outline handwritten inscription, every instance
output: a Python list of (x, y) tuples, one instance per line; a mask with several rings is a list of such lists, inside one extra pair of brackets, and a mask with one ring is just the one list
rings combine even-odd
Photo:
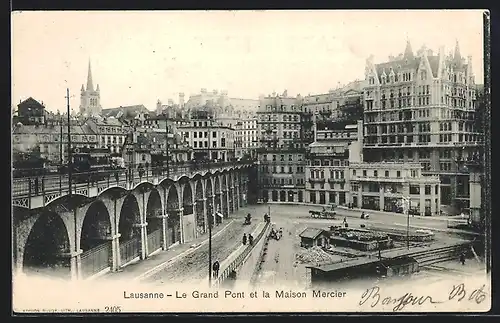
[(380, 294), (380, 288), (376, 286), (366, 290), (362, 295), (360, 300), (359, 305), (364, 305), (367, 301), (371, 300), (370, 307), (373, 308), (380, 304), (385, 305), (394, 305), (393, 310), (395, 312), (403, 310), (407, 305), (417, 305), (442, 303), (442, 302), (433, 300), (432, 296), (416, 296), (411, 293), (405, 293), (404, 295), (395, 297), (388, 296), (384, 297)]
[(462, 282), (461, 284), (454, 286), (449, 294), (448, 300), (452, 300), (454, 299), (461, 303), (462, 300), (474, 302), (478, 304), (482, 303), (486, 298), (487, 294), (484, 290), (486, 286), (484, 284), (479, 288), (474, 290), (468, 294), (464, 284)]
[(448, 295), (448, 298), (443, 300), (437, 300), (429, 295), (425, 295), (421, 296), (410, 293), (406, 293), (400, 296), (392, 297), (394, 296), (386, 296), (381, 293), (380, 287), (376, 286), (370, 288), (364, 291), (359, 302), (359, 305), (369, 304), (371, 308), (374, 308), (381, 305), (386, 305), (393, 306), (393, 311), (396, 312), (401, 311), (407, 306), (421, 306), (427, 304), (439, 304), (451, 301), (462, 302), (460, 301), (474, 302), (478, 304), (482, 303), (486, 298), (487, 294), (485, 291), (486, 286), (482, 284), (482, 287), (473, 290), (469, 292), (463, 283), (458, 285), (454, 285)]

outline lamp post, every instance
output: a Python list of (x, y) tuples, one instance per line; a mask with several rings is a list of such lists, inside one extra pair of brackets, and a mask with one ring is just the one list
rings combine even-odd
[(63, 151), (62, 153), (63, 147), (63, 142), (62, 144), (63, 138), (63, 128), (62, 115), (61, 115), (58, 110), (59, 120), (60, 129), (59, 150), (59, 189), (61, 194), (62, 188), (62, 172), (61, 172), (63, 169)]
[(410, 217), (409, 215), (410, 201), (409, 197), (402, 196), (402, 198), (405, 202), (405, 210), (407, 217), (407, 225), (406, 234), (407, 248), (409, 251), (410, 247), (409, 233), (410, 227)]
[(69, 92), (69, 88), (67, 88), (67, 97), (66, 95), (67, 103), (67, 118), (68, 126), (67, 124), (68, 136), (68, 183), (69, 195), (71, 198), (72, 190), (72, 160), (71, 139), (71, 131), (70, 127), (71, 125), (70, 114), (70, 110), (69, 97), (70, 99)]

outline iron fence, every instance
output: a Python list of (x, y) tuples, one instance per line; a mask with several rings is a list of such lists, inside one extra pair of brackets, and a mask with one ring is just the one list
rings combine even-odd
[(149, 255), (156, 251), (162, 247), (162, 229), (158, 229), (158, 230), (152, 232), (147, 235), (148, 251)]
[(236, 271), (244, 262), (247, 257), (255, 246), (259, 243), (260, 239), (264, 236), (267, 230), (270, 225), (270, 222), (266, 222), (263, 228), (256, 238), (254, 238), (253, 243), (245, 246), (243, 250), (222, 272), (217, 278), (214, 282), (214, 286), (220, 286), (228, 277), (232, 276), (233, 271)]
[(141, 250), (140, 245), (140, 239), (139, 237), (135, 237), (127, 241), (121, 242), (120, 243), (120, 249), (121, 263), (122, 265), (127, 263), (131, 261), (140, 255)]
[[(76, 173), (72, 175), (72, 183), (73, 191), (77, 192), (82, 189), (104, 185), (108, 186), (117, 185), (124, 185), (131, 184), (136, 185), (143, 181), (147, 181), (155, 177), (160, 177), (188, 175), (194, 172), (216, 168), (240, 165), (249, 165), (254, 162), (219, 162), (201, 163), (185, 162), (171, 164), (168, 170), (165, 166), (143, 169), (131, 168), (88, 172), (82, 173)], [(46, 174), (22, 177), (15, 177), (12, 181), (12, 192), (14, 197), (25, 197), (42, 196), (49, 193), (58, 193), (68, 192), (69, 180), (68, 174), (63, 174), (53, 173), (51, 174)]]
[(111, 243), (109, 241), (105, 243), (93, 248), (86, 251), (82, 253), (81, 257), (81, 261), (82, 277), (84, 278), (92, 276), (109, 267), (110, 267), (111, 253)]

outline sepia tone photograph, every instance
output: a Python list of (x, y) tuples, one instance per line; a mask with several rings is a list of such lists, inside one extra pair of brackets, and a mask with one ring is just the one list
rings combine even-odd
[(11, 12), (12, 45), (11, 148), (13, 313), (20, 315), (38, 313), (117, 313), (354, 312), (487, 312), (491, 306), (491, 215), (489, 47), (489, 13), (484, 10), (353, 10), (265, 11), (28, 11)]

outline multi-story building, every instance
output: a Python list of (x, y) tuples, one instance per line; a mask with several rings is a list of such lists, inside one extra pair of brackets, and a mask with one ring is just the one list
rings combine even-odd
[(236, 134), (235, 141), (235, 153), (237, 158), (247, 157), (248, 158), (256, 158), (256, 150), (258, 146), (258, 139), (257, 118), (256, 111), (241, 111), (237, 114), (238, 120), (235, 127)]
[(100, 103), (100, 90), (99, 83), (94, 91), (93, 83), (90, 60), (89, 62), (88, 69), (87, 87), (86, 85), (86, 89), (82, 83), (80, 98), (80, 102), (81, 101), (79, 109), (81, 115), (90, 116), (96, 116), (102, 113), (102, 107)]
[(409, 208), (408, 212), (413, 215), (426, 215), (428, 216), (440, 214), (440, 184), (439, 177), (434, 175), (426, 176), (422, 175), (422, 167), (420, 163), (379, 162), (377, 163), (350, 163), (349, 168), (349, 184), (352, 197), (351, 201), (354, 206), (360, 208), (402, 213), (407, 206)]
[(261, 200), (266, 201), (296, 201), (300, 202), (304, 201), (303, 192), (305, 181), (304, 171), (306, 166), (305, 153), (306, 141), (302, 138), (301, 119), (303, 110), (302, 105), (302, 97), (288, 97), (286, 90), (281, 96), (274, 93), (272, 96), (260, 96), (260, 106), (257, 112), (257, 123), (260, 146), (257, 150), (257, 158), (259, 162), (258, 180), (261, 192)]
[(122, 106), (115, 108), (103, 109), (101, 115), (104, 117), (113, 117), (119, 120), (126, 125), (133, 127), (138, 126), (142, 126), (144, 122), (149, 116), (151, 113), (144, 105), (140, 104), (141, 105)]
[(206, 107), (202, 107), (193, 109), (189, 125), (180, 126), (178, 130), (181, 135), (185, 139), (189, 146), (193, 148), (193, 158), (197, 160), (208, 160), (229, 161), (235, 159), (235, 129), (222, 125), (218, 121), (213, 118), (214, 114), (213, 110)]
[(344, 120), (348, 122), (354, 122), (363, 118), (363, 87), (365, 83), (364, 81), (354, 81), (345, 86), (335, 90), (331, 90), (327, 93), (323, 94), (311, 95), (305, 96), (303, 104), (305, 113), (315, 114), (318, 122), (332, 120)]
[(126, 136), (128, 132), (128, 128), (119, 120), (113, 117), (95, 117), (87, 119), (86, 123), (92, 130), (96, 135), (98, 139), (98, 148), (108, 148), (111, 155), (121, 156), (121, 150), (125, 141)]
[(365, 125), (364, 158), (368, 161), (416, 162), (422, 164), (424, 174), (438, 174), (441, 182), (440, 188), (441, 204), (453, 206), (455, 211), (469, 207), (469, 175), (466, 169), (459, 161), (477, 153), (482, 139), (475, 125), (475, 112), (476, 90), (470, 55), (467, 61), (462, 58), (457, 41), (454, 55), (445, 55), (443, 47), (436, 56), (432, 51), (424, 47), (414, 54), (408, 41), (405, 52), (397, 57), (390, 57), (388, 62), (374, 64), (372, 56), (367, 60), (365, 74), (367, 83), (364, 92), (364, 121)]
[(41, 103), (31, 97), (21, 102), (17, 105), (17, 109), (16, 114), (13, 118), (14, 125), (19, 123), (23, 125), (40, 125), (45, 124), (46, 118), (46, 113), (45, 106)]
[[(192, 150), (183, 139), (180, 134), (168, 133), (167, 137), (165, 132), (155, 131), (145, 128), (138, 128), (133, 132), (129, 133), (123, 146), (122, 156), (124, 159), (126, 166), (133, 167), (137, 167), (140, 165), (145, 168), (151, 167), (154, 168), (161, 166), (165, 166), (167, 159), (173, 163), (185, 162), (191, 159)], [(168, 138), (168, 147), (166, 144)]]
[(310, 145), (310, 157), (306, 171), (307, 187), (306, 192), (306, 202), (314, 204), (326, 204), (347, 205), (359, 208), (396, 212), (403, 212), (403, 205), (408, 202), (410, 214), (421, 215), (434, 215), (439, 214), (440, 196), (440, 184), (438, 176), (422, 176), (422, 167), (419, 163), (369, 162), (364, 162), (362, 153), (363, 131), (363, 124), (360, 120), (357, 125), (346, 126), (342, 129), (335, 124), (317, 130), (316, 141)]
[(259, 100), (255, 99), (251, 99), (233, 98), (228, 97), (228, 92), (224, 90), (220, 91), (216, 90), (209, 92), (204, 88), (202, 88), (199, 94), (191, 95), (188, 100), (183, 107), (189, 110), (195, 109), (206, 104), (210, 101), (215, 105), (219, 106), (223, 108), (230, 106), (236, 111), (256, 111), (259, 104)]
[(347, 181), (350, 161), (362, 162), (361, 144), (362, 142), (362, 120), (356, 124), (346, 125), (342, 123), (335, 122), (315, 124), (315, 141), (309, 145), (308, 157), (306, 169), (306, 202), (311, 203), (345, 205), (349, 203), (350, 199), (350, 188)]
[[(43, 125), (23, 125), (15, 128), (12, 135), (13, 153), (17, 152), (28, 153), (36, 151), (40, 153), (40, 157), (47, 159), (50, 164), (58, 164), (62, 161), (64, 164), (67, 160), (68, 138), (68, 132), (67, 123), (62, 122), (61, 119), (65, 121), (64, 117), (61, 117)], [(97, 136), (87, 124), (80, 125), (75, 122), (70, 126), (71, 138), (71, 148), (94, 148), (98, 147)]]

